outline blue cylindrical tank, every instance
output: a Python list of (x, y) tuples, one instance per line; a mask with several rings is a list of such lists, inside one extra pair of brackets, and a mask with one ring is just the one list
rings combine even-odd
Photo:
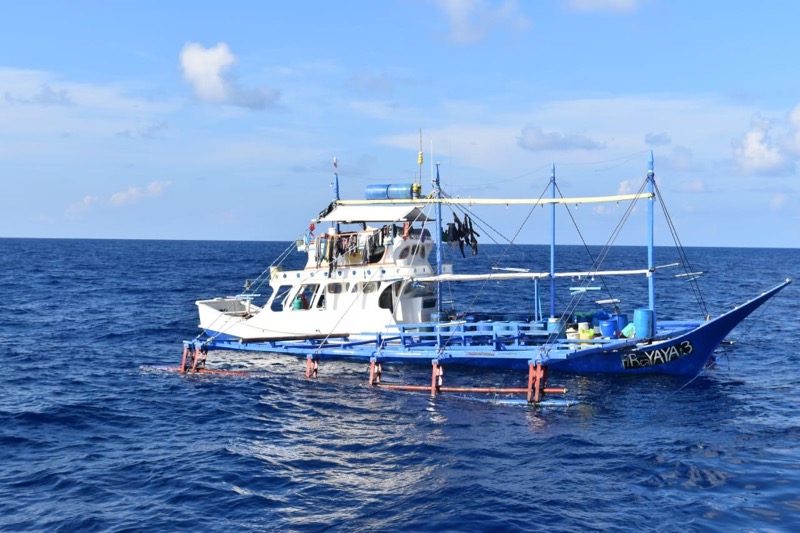
[(610, 319), (610, 314), (604, 311), (599, 311), (594, 314), (592, 319), (592, 323), (593, 327), (599, 327), (602, 320), (606, 320)]
[(372, 184), (366, 186), (365, 191), (365, 200), (387, 200), (388, 189), (389, 185), (385, 184)]
[(648, 308), (634, 309), (634, 320), (635, 334), (637, 338), (652, 338), (655, 334), (655, 325), (654, 312)]
[(629, 322), (626, 314), (622, 313), (615, 313), (611, 315), (612, 320), (617, 320), (617, 326), (616, 331), (621, 332)]
[(618, 324), (617, 320), (613, 319), (603, 320), (599, 324), (602, 336), (608, 338), (617, 338), (618, 334), (617, 328)]
[(387, 186), (386, 193), (386, 199), (411, 199), (412, 197), (413, 184), (409, 183), (410, 184), (391, 184)]

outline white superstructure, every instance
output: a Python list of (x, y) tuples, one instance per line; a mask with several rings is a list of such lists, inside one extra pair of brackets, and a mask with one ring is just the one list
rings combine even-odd
[[(413, 282), (414, 278), (434, 276), (435, 272), (429, 260), (433, 245), (430, 231), (425, 224), (431, 221), (416, 206), (337, 206), (326, 215), (312, 222), (333, 224), (327, 233), (298, 242), (298, 250), (307, 253), (308, 259), (303, 270), (283, 270), (278, 266), (269, 270), (270, 295), (262, 307), (253, 302), (255, 294), (198, 301), (201, 328), (214, 337), (239, 339), (247, 341), (355, 336), (387, 331), (387, 327), (395, 324), (428, 322), (436, 308), (436, 298), (432, 283)], [(357, 227), (350, 231), (337, 231), (341, 226)]]

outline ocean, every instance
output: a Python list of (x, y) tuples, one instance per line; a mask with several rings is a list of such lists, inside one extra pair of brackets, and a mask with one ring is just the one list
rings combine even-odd
[[(492, 398), (376, 390), (367, 385), (367, 364), (323, 361), (318, 379), (305, 379), (305, 360), (238, 353), (211, 353), (210, 366), (256, 369), (254, 376), (183, 376), (161, 368), (179, 363), (183, 341), (198, 335), (195, 300), (240, 292), (243, 279), (256, 277), (289, 243), (98, 240), (0, 239), (0, 356), (0, 528), (4, 531), (597, 531), (800, 531), (800, 355), (796, 347), (800, 292), (794, 283), (734, 331), (716, 366), (697, 378), (551, 375), (550, 384), (568, 387), (572, 407), (534, 407), (499, 402)], [(798, 273), (800, 250), (689, 248), (695, 269), (707, 271), (700, 281), (708, 311), (715, 315)], [(666, 303), (661, 317), (699, 316), (694, 300), (682, 294), (686, 282), (660, 271), (656, 290)], [(508, 290), (484, 286), (475, 302), (484, 308), (531, 305), (531, 283)], [(449, 369), (445, 378), (473, 384), (524, 384), (524, 373)], [(430, 384), (430, 368), (408, 367), (386, 368), (387, 379)], [(529, 246), (502, 260), (507, 267), (529, 260), (542, 268), (549, 257), (545, 247)], [(611, 287), (630, 309), (643, 303), (633, 295), (634, 282)], [(642, 261), (641, 249), (630, 249), (619, 257), (624, 262)], [(456, 250), (457, 270), (484, 259), (461, 258)], [(577, 247), (561, 247), (566, 261), (583, 251)], [(461, 287), (452, 296), (470, 298)]]

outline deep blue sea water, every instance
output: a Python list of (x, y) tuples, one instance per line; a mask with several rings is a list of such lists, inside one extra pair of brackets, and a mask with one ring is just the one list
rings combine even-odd
[[(0, 357), (0, 529), (7, 531), (593, 531), (800, 531), (800, 334), (800, 293), (795, 283), (731, 335), (736, 342), (714, 368), (697, 379), (552, 376), (551, 384), (568, 386), (575, 406), (534, 408), (454, 395), (436, 397), (368, 388), (366, 364), (324, 361), (317, 380), (304, 379), (304, 360), (212, 352), (212, 366), (258, 368), (256, 377), (182, 376), (152, 367), (179, 363), (182, 340), (196, 336), (196, 299), (238, 293), (243, 279), (256, 277), (287, 244), (283, 243), (0, 239)], [(800, 250), (693, 249), (688, 250), (695, 269), (710, 271), (701, 280), (707, 304), (716, 313), (798, 273)], [(656, 287), (665, 307), (659, 316), (677, 317), (684, 307), (698, 317), (685, 283), (665, 273)], [(476, 303), (486, 308), (532, 303), (530, 281), (510, 290), (484, 286)], [(517, 373), (464, 371), (451, 378), (474, 384), (524, 384), (525, 376)], [(401, 367), (386, 370), (386, 379), (429, 384), (429, 368)], [(633, 281), (611, 287), (630, 309), (643, 304)], [(546, 270), (546, 248), (522, 247), (527, 260)], [(641, 265), (642, 249), (628, 249), (616, 258), (626, 266)], [(579, 248), (564, 247), (562, 256), (578, 263)], [(521, 258), (511, 255), (502, 264), (519, 267)], [(661, 249), (656, 262), (671, 261)]]

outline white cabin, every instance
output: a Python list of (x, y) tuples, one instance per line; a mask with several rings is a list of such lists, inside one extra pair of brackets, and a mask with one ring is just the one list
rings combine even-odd
[[(414, 280), (436, 274), (429, 260), (434, 244), (431, 238), (431, 220), (416, 207), (407, 205), (365, 206), (338, 206), (314, 223), (331, 223), (332, 227), (325, 233), (298, 242), (298, 250), (308, 254), (307, 262), (303, 270), (282, 270), (279, 266), (269, 268), (270, 295), (263, 306), (256, 306), (251, 295), (196, 301), (200, 314), (200, 327), (210, 335), (247, 341), (352, 336), (386, 331), (391, 324), (428, 322), (437, 306), (433, 284)], [(336, 230), (344, 226), (356, 229)]]

